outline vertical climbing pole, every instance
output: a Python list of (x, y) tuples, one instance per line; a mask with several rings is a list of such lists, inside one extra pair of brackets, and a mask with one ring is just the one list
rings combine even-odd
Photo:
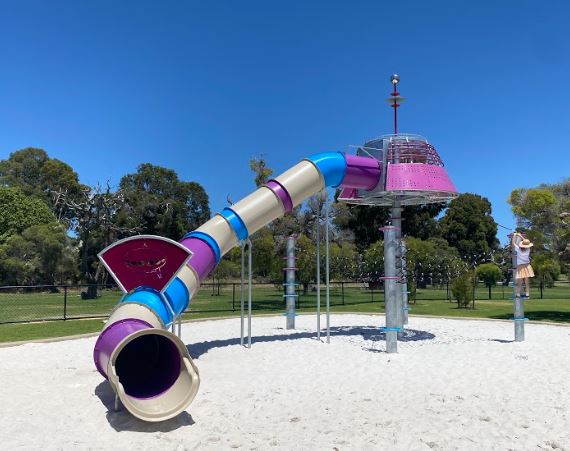
[(326, 329), (327, 343), (330, 343), (330, 265), (329, 226), (329, 210), (328, 193), (327, 196), (325, 206), (325, 243), (326, 261), (325, 272), (326, 294)]
[(403, 315), (403, 325), (408, 325), (408, 314), (409, 310), (408, 299), (407, 271), (406, 255), (407, 247), (404, 239), (402, 239), (400, 243), (401, 257), (402, 278), (400, 282), (401, 286), (402, 297)]
[(384, 268), (385, 274), (383, 278), (384, 282), (385, 311), (386, 317), (386, 327), (384, 329), (386, 333), (386, 351), (389, 353), (397, 353), (397, 347), (398, 332), (400, 328), (398, 321), (397, 286), (396, 263), (397, 242), (396, 237), (396, 227), (392, 226), (386, 226), (380, 229), (384, 231)]
[(244, 320), (245, 312), (245, 241), (240, 242), (241, 254), (241, 277), (240, 292), (241, 296), (240, 303), (241, 318), (240, 327), (240, 342), (241, 346), (244, 346), (245, 324)]
[(296, 274), (295, 243), (295, 236), (292, 235), (287, 238), (286, 251), (285, 282), (285, 292), (284, 296), (286, 300), (286, 329), (295, 329), (295, 306), (297, 294), (295, 293), (296, 279)]
[[(396, 268), (395, 273), (400, 279), (395, 281), (396, 286), (395, 295), (396, 293), (397, 316), (397, 324), (401, 329), (404, 323), (403, 296), (401, 283), (403, 278), (402, 277), (403, 268), (402, 265), (401, 240), (402, 209), (400, 201), (394, 201), (392, 212), (392, 224), (395, 228), (394, 232), (395, 232), (396, 247), (395, 264)], [(397, 156), (396, 159), (398, 161)]]
[(321, 279), (320, 270), (321, 263), (320, 254), (320, 210), (316, 216), (315, 229), (316, 227), (316, 272), (317, 294), (317, 339), (320, 340), (321, 328), (320, 324), (321, 314), (320, 284)]
[(252, 332), (251, 328), (252, 310), (252, 244), (251, 240), (247, 239), (248, 255), (248, 348), (251, 348)]
[(512, 263), (513, 297), (513, 318), (514, 322), (515, 342), (521, 342), (525, 340), (525, 336), (524, 323), (526, 318), (524, 316), (524, 306), (522, 297), (517, 297), (516, 294), (517, 286), (517, 282), (515, 278), (517, 264), (516, 251), (515, 246), (512, 246)]
[(240, 242), (241, 252), (241, 290), (240, 308), (241, 312), (240, 343), (244, 347), (245, 323), (245, 250), (247, 246), (248, 258), (248, 325), (248, 342), (247, 347), (251, 349), (251, 326), (252, 304), (252, 242), (248, 239)]

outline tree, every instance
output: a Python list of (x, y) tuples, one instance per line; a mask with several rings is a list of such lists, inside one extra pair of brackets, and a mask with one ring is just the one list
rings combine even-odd
[(499, 243), (496, 237), (497, 231), (497, 225), (491, 215), (491, 203), (486, 199), (476, 194), (466, 193), (459, 196), (451, 201), (445, 215), (439, 222), (442, 237), (446, 239), (449, 244), (458, 250), (461, 258), (473, 265), (488, 259), (492, 251), (497, 248)]
[(197, 183), (180, 181), (176, 171), (147, 163), (138, 166), (136, 173), (128, 174), (121, 178), (119, 186), (125, 200), (125, 206), (119, 210), (117, 220), (120, 225), (129, 229), (137, 227), (140, 233), (158, 235), (177, 240), (187, 232), (196, 228), (209, 218), (210, 214), (207, 194), (201, 185)]
[(564, 272), (570, 275), (570, 178), (560, 183), (551, 185), (542, 185), (532, 189), (521, 188), (513, 190), (508, 200), (521, 228), (534, 243), (533, 253), (536, 255), (547, 254), (561, 265)]
[[(252, 267), (253, 273), (257, 276), (265, 279), (270, 277), (273, 269), (276, 264), (282, 266), (284, 261), (277, 253), (277, 247), (274, 238), (269, 229), (263, 228), (256, 233), (251, 237), (252, 245)], [(282, 268), (278, 268), (278, 272), (283, 270)]]
[[(303, 293), (307, 295), (309, 283), (316, 281), (316, 247), (313, 241), (305, 235), (301, 234), (297, 236), (296, 247), (297, 266), (298, 270), (296, 275), (299, 283), (303, 285)], [(285, 255), (283, 252), (281, 255)]]
[[(356, 205), (348, 205), (336, 202), (335, 223), (342, 231), (350, 231), (358, 250), (362, 251), (383, 237), (380, 228), (386, 224), (390, 217), (390, 209), (386, 207), (375, 207)], [(444, 208), (445, 204), (430, 204), (423, 206), (405, 206), (402, 211), (402, 235), (416, 237), (422, 239), (438, 236), (439, 232), (435, 218)]]
[(363, 256), (363, 270), (361, 274), (361, 279), (367, 282), (373, 287), (380, 285), (384, 274), (384, 243), (382, 240), (378, 240), (365, 250)]
[(14, 188), (0, 186), (0, 242), (4, 241), (12, 235), (20, 233), (27, 228), (34, 225), (46, 224), (55, 222), (55, 218), (48, 205), (40, 199), (31, 196), (27, 196), (18, 189)]
[(407, 206), (402, 209), (402, 232), (405, 236), (409, 236), (425, 240), (439, 236), (439, 231), (437, 221), (435, 218), (445, 209), (446, 205), (438, 203), (419, 206)]
[[(358, 271), (358, 255), (354, 245), (350, 243), (344, 243), (340, 245), (336, 243), (331, 243), (329, 251), (329, 263), (330, 279), (343, 281), (348, 280), (353, 280), (357, 277)], [(321, 256), (325, 257), (325, 249), (324, 245), (321, 245)], [(325, 277), (324, 271), (321, 271), (321, 277)]]
[(441, 238), (431, 238), (427, 241), (412, 237), (407, 237), (405, 241), (406, 243), (406, 254), (405, 258), (406, 276), (411, 294), (411, 302), (415, 302), (416, 291), (416, 287), (425, 288), (428, 283), (437, 283), (446, 285), (466, 270), (466, 265), (458, 256), (457, 250), (449, 246), (447, 242)]
[(249, 162), (249, 166), (251, 170), (255, 173), (255, 185), (258, 187), (265, 185), (269, 179), (269, 177), (273, 174), (273, 170), (267, 166), (267, 163), (262, 153), (259, 157), (253, 157)]
[(75, 278), (76, 272), (76, 252), (62, 225), (54, 222), (46, 224), (34, 225), (26, 229), (20, 234), (11, 235), (0, 247), (0, 283), (11, 285), (27, 285), (63, 283)]
[(558, 259), (551, 255), (544, 253), (532, 258), (532, 266), (535, 271), (537, 278), (543, 286), (552, 287), (554, 286), (554, 282), (558, 277), (560, 275), (561, 269)]
[(485, 263), (480, 265), (476, 269), (476, 273), (478, 278), (484, 281), (485, 284), (488, 288), (488, 295), (489, 301), (492, 297), (492, 287), (501, 279), (502, 273), (499, 267), (493, 263)]
[[(109, 183), (104, 190), (100, 185), (92, 188), (88, 187), (83, 189), (80, 197), (61, 195), (60, 202), (68, 213), (70, 231), (76, 233), (79, 239), (79, 250), (80, 272), (82, 279), (91, 285), (104, 281), (107, 274), (100, 265), (96, 254), (118, 238), (135, 234), (138, 230), (136, 223), (131, 230), (126, 226), (117, 224), (117, 212), (125, 207), (122, 191), (112, 192)], [(91, 298), (96, 295), (96, 286), (91, 286), (86, 297)]]
[(33, 148), (26, 148), (10, 154), (9, 158), (0, 162), (0, 184), (20, 189), (24, 194), (37, 197), (47, 203), (59, 219), (65, 219), (67, 213), (59, 202), (60, 195), (64, 194), (68, 197), (79, 196), (83, 187), (79, 182), (78, 174), (67, 164), (59, 160), (50, 158), (43, 149)]

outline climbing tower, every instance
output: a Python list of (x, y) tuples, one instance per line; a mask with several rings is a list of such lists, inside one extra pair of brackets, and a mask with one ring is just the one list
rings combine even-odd
[(447, 202), (458, 196), (456, 188), (445, 170), (444, 165), (434, 146), (424, 136), (398, 132), (397, 111), (403, 99), (397, 89), (400, 77), (395, 73), (391, 78), (393, 89), (388, 102), (394, 111), (394, 133), (374, 138), (357, 147), (355, 154), (376, 160), (381, 172), (380, 181), (372, 191), (345, 187), (341, 192), (338, 200), (350, 204), (390, 207), (391, 211), (390, 223), (383, 227), (384, 237), (384, 261), (385, 273), (383, 277), (385, 294), (386, 318), (386, 347), (388, 352), (397, 352), (397, 337), (407, 321), (407, 284), (405, 270), (405, 244), (402, 239), (401, 220), (402, 207), (410, 205), (421, 205)]

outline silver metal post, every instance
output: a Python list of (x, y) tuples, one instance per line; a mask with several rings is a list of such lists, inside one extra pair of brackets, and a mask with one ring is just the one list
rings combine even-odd
[(241, 346), (244, 346), (244, 313), (245, 305), (244, 307), (245, 299), (245, 288), (244, 284), (245, 274), (245, 242), (240, 242), (241, 252), (241, 300), (240, 304), (241, 310), (241, 323), (240, 338), (240, 342)]
[(321, 313), (320, 308), (321, 310), (320, 288), (321, 290), (320, 281), (320, 268), (321, 264), (320, 257), (320, 211), (318, 211), (316, 219), (316, 271), (317, 293), (317, 337), (320, 341), (321, 331), (320, 321)]
[(251, 339), (252, 341), (251, 332), (251, 328), (252, 306), (252, 243), (248, 238), (247, 242), (248, 250), (248, 348), (251, 348)]
[(407, 271), (406, 258), (406, 253), (407, 249), (405, 241), (402, 238), (401, 243), (401, 249), (402, 271), (402, 275), (403, 279), (401, 281), (402, 294), (403, 316), (403, 324), (406, 325), (408, 324), (408, 315), (409, 311), (408, 298)]
[[(402, 222), (401, 218), (402, 210), (400, 201), (395, 201), (392, 210), (392, 224), (395, 228), (395, 239), (397, 244), (395, 262), (396, 269), (395, 274), (397, 276), (401, 276), (402, 271), (401, 246), (400, 247), (401, 239), (401, 228)], [(395, 290), (397, 309), (397, 321), (398, 327), (402, 327), (404, 323), (403, 296), (401, 285), (396, 282), (396, 292)]]
[(181, 334), (182, 320), (182, 313), (178, 318), (178, 337), (181, 338)]
[(522, 297), (516, 297), (517, 286), (517, 282), (515, 277), (517, 265), (516, 250), (514, 246), (512, 246), (512, 266), (513, 294), (513, 316), (514, 324), (515, 342), (521, 342), (525, 340), (524, 317), (524, 306)]
[(287, 250), (286, 267), (285, 271), (286, 275), (286, 290), (285, 294), (286, 304), (286, 329), (295, 329), (295, 306), (297, 294), (295, 293), (296, 275), (295, 243), (295, 237), (290, 235), (287, 239)]
[(327, 343), (330, 343), (330, 279), (329, 248), (329, 213), (328, 192), (327, 194), (325, 206), (325, 236), (326, 266), (325, 270), (326, 288), (326, 316), (327, 338)]
[(395, 235), (396, 231), (395, 227), (391, 226), (383, 227), (384, 235), (384, 265), (385, 269), (384, 290), (385, 302), (386, 324), (386, 351), (389, 353), (397, 353), (397, 343), (399, 327), (398, 318), (398, 310), (396, 288), (396, 253), (397, 243)]

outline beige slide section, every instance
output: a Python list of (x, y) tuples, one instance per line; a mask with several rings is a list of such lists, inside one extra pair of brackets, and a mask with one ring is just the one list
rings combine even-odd
[(187, 288), (189, 292), (189, 298), (191, 299), (194, 295), (199, 289), (200, 285), (199, 279), (191, 266), (186, 265), (177, 273), (177, 277), (180, 278)]
[[(144, 329), (136, 332), (125, 338), (114, 350), (108, 363), (107, 372), (111, 386), (127, 410), (139, 419), (150, 422), (157, 422), (166, 420), (174, 417), (186, 409), (193, 400), (198, 390), (200, 382), (199, 373), (190, 356), (185, 345), (177, 336), (161, 329)], [(145, 356), (145, 360), (142, 364), (148, 368), (155, 364), (157, 375), (161, 369), (159, 380), (155, 382), (156, 390), (160, 390), (160, 383), (169, 387), (164, 391), (154, 393), (150, 392), (143, 395), (136, 392), (138, 386), (148, 385), (147, 381), (141, 382), (140, 377), (141, 373), (137, 373), (136, 363), (141, 366), (141, 362), (133, 362), (130, 368), (125, 366), (132, 361), (120, 362), (121, 358), (128, 360), (128, 356), (123, 357), (122, 353), (128, 353), (127, 346), (137, 346), (137, 342), (146, 339), (156, 340), (162, 347), (166, 341), (166, 346), (175, 347), (167, 352), (168, 358), (167, 362), (156, 359), (159, 354)], [(172, 378), (174, 382), (164, 379), (164, 374)], [(168, 368), (164, 368), (164, 363), (168, 364)]]
[(145, 321), (153, 327), (162, 329), (164, 326), (156, 313), (146, 305), (135, 302), (130, 302), (126, 303), (119, 303), (112, 311), (102, 330), (121, 320), (135, 318)]
[(304, 200), (320, 191), (324, 188), (324, 181), (319, 171), (314, 164), (306, 160), (304, 160), (274, 179), (288, 191), (294, 206), (301, 204)]
[(230, 207), (242, 220), (245, 224), (250, 236), (264, 226), (284, 214), (284, 209), (278, 197), (268, 187), (262, 187)]
[(238, 239), (231, 227), (224, 217), (217, 213), (215, 216), (201, 226), (195, 231), (205, 233), (211, 236), (217, 243), (220, 248), (221, 255), (224, 255), (238, 243)]

